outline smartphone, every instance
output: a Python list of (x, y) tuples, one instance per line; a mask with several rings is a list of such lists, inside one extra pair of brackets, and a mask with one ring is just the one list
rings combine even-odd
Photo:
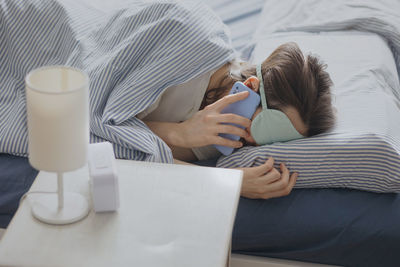
[[(249, 88), (241, 82), (236, 82), (231, 89), (229, 94), (234, 94), (239, 93), (244, 91), (248, 91), (250, 93), (247, 98), (229, 105), (224, 109), (223, 109), (221, 113), (231, 113), (251, 119), (256, 110), (260, 103), (260, 95)], [(223, 146), (218, 145), (214, 145), (220, 152), (226, 156), (229, 155), (233, 152), (234, 148)], [(218, 135), (235, 141), (240, 140), (240, 136), (229, 134), (223, 134), (223, 133)], [(230, 124), (243, 129), (245, 128), (241, 126), (236, 124)]]

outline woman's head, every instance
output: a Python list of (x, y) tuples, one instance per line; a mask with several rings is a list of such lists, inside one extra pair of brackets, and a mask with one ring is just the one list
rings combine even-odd
[(296, 43), (285, 43), (277, 48), (269, 57), (262, 62), (261, 66), (264, 88), (259, 88), (259, 81), (256, 74), (256, 69), (254, 65), (250, 65), (246, 63), (241, 63), (237, 72), (231, 70), (231, 75), (227, 75), (221, 83), (222, 87), (226, 87), (225, 95), (229, 91), (234, 82), (241, 81), (254, 90), (264, 90), (266, 97), (268, 108), (280, 110), (287, 115), (298, 132), (305, 136), (311, 136), (325, 132), (332, 128), (334, 121), (333, 108), (332, 110), (330, 88), (332, 84), (329, 74), (325, 70), (326, 66), (316, 57), (312, 55), (304, 56)]

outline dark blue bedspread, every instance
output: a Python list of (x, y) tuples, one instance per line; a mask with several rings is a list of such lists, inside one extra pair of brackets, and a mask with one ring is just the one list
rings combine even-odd
[[(362, 267), (375, 266), (379, 267), (394, 266), (400, 266), (400, 194), (381, 194), (345, 189), (295, 189), (289, 196), (266, 200), (253, 200), (244, 198), (240, 198), (232, 239), (232, 249), (235, 253), (288, 259), (346, 266), (358, 266)], [(212, 160), (205, 162), (198, 162), (199, 165), (211, 166), (215, 165)]]
[[(287, 197), (265, 200), (253, 200), (241, 198), (239, 204), (232, 238), (233, 252), (245, 254), (289, 259), (347, 266), (400, 266), (400, 196), (396, 194), (380, 194), (344, 189), (296, 189)], [(19, 199), (29, 188), (38, 172), (29, 166), (28, 159), (8, 155), (0, 154), (0, 227), (6, 227), (16, 210)], [(212, 166), (216, 162), (208, 161), (200, 165)]]
[(18, 208), (19, 200), (24, 193), (28, 191), (38, 172), (30, 166), (27, 158), (18, 157), (0, 153), (0, 228), (6, 228), (17, 209)]
[(353, 190), (335, 189), (296, 189), (287, 197), (264, 201), (241, 198), (238, 209), (233, 234), (233, 251), (237, 253), (290, 259), (348, 266), (400, 266), (400, 196), (396, 194), (383, 194), (371, 193)]

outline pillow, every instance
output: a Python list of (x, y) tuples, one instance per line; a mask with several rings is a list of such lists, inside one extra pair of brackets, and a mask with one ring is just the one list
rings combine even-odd
[(261, 165), (270, 156), (274, 157), (277, 167), (280, 162), (285, 162), (291, 171), (300, 172), (295, 188), (307, 188), (311, 187), (324, 188), (342, 187), (379, 192), (400, 192), (400, 87), (395, 63), (392, 54), (385, 41), (377, 35), (373, 34), (351, 31), (345, 32), (307, 33), (296, 32), (274, 34), (259, 40), (254, 52), (254, 62), (260, 62), (268, 56), (280, 44), (291, 41), (296, 41), (304, 53), (312, 52), (320, 56), (328, 66), (327, 70), (334, 82), (333, 95), (333, 104), (337, 111), (337, 124), (331, 133), (324, 134), (309, 138), (283, 143), (278, 143), (257, 147), (246, 147), (239, 150), (230, 156), (220, 158), (217, 163), (217, 167), (244, 167)]

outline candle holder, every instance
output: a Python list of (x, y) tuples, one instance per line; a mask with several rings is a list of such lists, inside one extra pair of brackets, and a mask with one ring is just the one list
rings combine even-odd
[(32, 71), (25, 77), (27, 106), (29, 163), (35, 168), (39, 170), (57, 173), (57, 195), (39, 195), (33, 204), (32, 209), (33, 216), (43, 222), (51, 224), (69, 224), (80, 220), (88, 214), (89, 209), (87, 200), (82, 195), (71, 192), (64, 192), (63, 185), (63, 173), (83, 167), (87, 162), (87, 153), (89, 141), (89, 109), (88, 88), (89, 80), (87, 75), (78, 69), (64, 66), (47, 66)]

